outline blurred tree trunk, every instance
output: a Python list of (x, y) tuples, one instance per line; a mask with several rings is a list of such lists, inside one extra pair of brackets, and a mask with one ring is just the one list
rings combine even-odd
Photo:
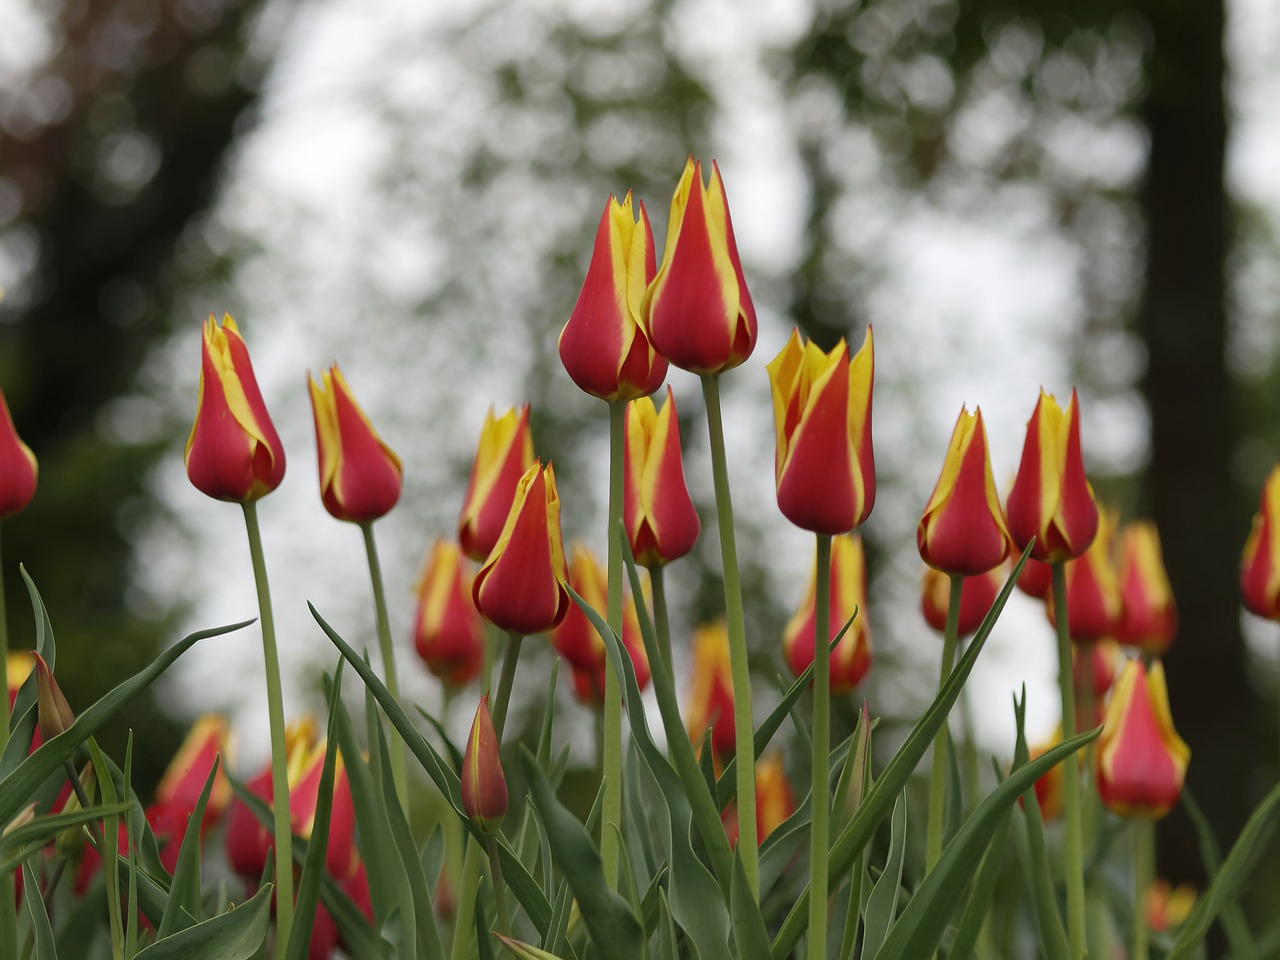
[[(1225, 847), (1233, 841), (1251, 805), (1250, 774), (1254, 749), (1237, 588), (1238, 557), (1245, 533), (1229, 466), (1238, 434), (1226, 357), (1226, 255), (1231, 237), (1224, 170), (1227, 124), (1224, 99), (1223, 0), (1188, 3), (1145, 0), (1143, 7), (1152, 27), (1153, 47), (1149, 64), (1149, 91), (1140, 111), (1150, 136), (1150, 156), (1142, 200), (1148, 228), (1145, 300), (1139, 321), (1150, 360), (1143, 387), (1152, 419), (1152, 455), (1146, 481), (1148, 503), (1162, 535), (1167, 568), (1180, 609), (1180, 631), (1166, 658), (1172, 710), (1178, 730), (1193, 749), (1187, 784)], [(1191, 822), (1179, 813), (1163, 823), (1159, 836), (1159, 868), (1173, 878), (1204, 882)]]

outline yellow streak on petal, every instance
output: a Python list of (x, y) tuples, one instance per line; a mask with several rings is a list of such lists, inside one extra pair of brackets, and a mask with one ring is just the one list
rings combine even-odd
[(271, 452), (269, 443), (249, 403), (240, 378), (242, 373), (235, 370), (228, 338), (234, 336), (243, 343), (235, 323), (230, 314), (225, 314), (221, 328), (217, 327), (211, 315), (206, 327), (205, 338), (210, 347), (210, 352), (230, 412), (239, 425), (251, 438)]

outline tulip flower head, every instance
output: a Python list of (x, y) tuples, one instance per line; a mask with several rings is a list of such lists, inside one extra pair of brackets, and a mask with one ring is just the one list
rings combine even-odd
[[(216, 714), (206, 714), (195, 721), (178, 751), (167, 767), (156, 789), (156, 803), (176, 806), (189, 813), (194, 810), (216, 758), (220, 756), (226, 763), (230, 734), (229, 724), (224, 716)], [(215, 822), (232, 798), (232, 787), (221, 764), (205, 809), (205, 825)]]
[(186, 471), (194, 486), (211, 498), (245, 503), (262, 497), (279, 486), (285, 471), (285, 453), (265, 406), (251, 366), (247, 348), (233, 319), (228, 314), (220, 327), (211, 315), (204, 328), (198, 410), (185, 450)]
[(637, 563), (650, 567), (660, 566), (683, 556), (692, 549), (700, 533), (700, 522), (687, 488), (683, 468), (678, 418), (673, 393), (668, 385), (667, 400), (660, 413), (648, 397), (641, 398), (628, 405), (625, 412), (624, 489), (623, 519), (629, 543)]
[(544, 469), (536, 459), (519, 481), (514, 501), (499, 539), (473, 581), (473, 597), (480, 612), (499, 628), (523, 635), (545, 632), (562, 622), (571, 605), (567, 585), (567, 572), (560, 524), (560, 504), (551, 463)]
[(488, 694), (480, 700), (467, 743), (461, 778), (462, 801), (464, 811), (481, 830), (487, 833), (495, 833), (499, 828), (508, 808), (508, 791), (499, 753), (499, 744), (488, 706)]
[(1148, 655), (1157, 656), (1165, 653), (1177, 630), (1177, 614), (1175, 602), (1162, 557), (1159, 536), (1155, 524), (1150, 521), (1137, 521), (1123, 527), (1120, 542), (1119, 581), (1122, 600), (1122, 613), (1115, 632), (1119, 643), (1138, 648)]
[(1276, 465), (1268, 476), (1261, 494), (1259, 507), (1243, 551), (1240, 578), (1241, 592), (1244, 605), (1251, 613), (1268, 619), (1280, 621), (1280, 465)]
[[(1104, 722), (1106, 710), (1106, 697), (1126, 660), (1117, 643), (1111, 640), (1101, 640), (1093, 643), (1073, 644), (1071, 648), (1073, 683), (1076, 704), (1077, 732), (1084, 732), (1100, 725)], [(1083, 707), (1090, 702), (1093, 706), (1092, 713), (1087, 712)]]
[(816, 533), (832, 535), (849, 532), (868, 518), (875, 500), (875, 478), (871, 428), (874, 351), (870, 327), (863, 346), (851, 361), (843, 339), (827, 354), (811, 342), (803, 343), (796, 331), (768, 367), (772, 391), (776, 438), (776, 483), (780, 511), (795, 525)]
[(381, 439), (356, 401), (338, 366), (334, 364), (324, 372), (319, 386), (308, 374), (308, 384), (313, 410), (318, 451), (319, 477), (322, 501), (329, 513), (338, 519), (358, 523), (368, 523), (385, 515), (397, 502), (401, 493), (403, 469), (400, 459)]
[(31, 449), (18, 437), (4, 395), (0, 392), (0, 521), (24, 510), (35, 494), (39, 466)]
[[(1002, 564), (980, 575), (964, 577), (962, 585), (957, 637), (965, 638), (973, 635), (977, 631), (1004, 585), (1008, 570)], [(927, 623), (935, 630), (941, 633), (945, 631), (950, 595), (950, 576), (932, 567), (926, 567), (922, 583), (922, 612)]]
[[(630, 658), (635, 675), (638, 689), (644, 692), (651, 679), (651, 669), (646, 651), (640, 637), (638, 621), (634, 603), (628, 602), (624, 607), (624, 619), (622, 643)], [(605, 698), (606, 666), (603, 659), (597, 666), (589, 668), (572, 667), (572, 677), (575, 695), (580, 702), (595, 707), (602, 706)]]
[(1173, 728), (1163, 669), (1157, 660), (1148, 671), (1139, 657), (1127, 663), (1113, 689), (1101, 735), (1095, 745), (1095, 772), (1099, 797), (1108, 809), (1122, 817), (1138, 817), (1155, 820), (1164, 817), (1179, 800), (1190, 755), (1190, 749)]
[(1052, 396), (1042, 391), (1028, 426), (1020, 466), (1007, 502), (1007, 524), (1017, 551), (1023, 551), (1034, 536), (1036, 542), (1031, 554), (1034, 559), (1054, 563), (1081, 556), (1093, 541), (1098, 525), (1098, 512), (1092, 489), (1085, 475), (1080, 436), (1078, 396), (1073, 388), (1071, 400), (1064, 411)]
[[(359, 864), (358, 852), (355, 842), (355, 814), (350, 785), (343, 757), (339, 751), (335, 759), (333, 789), (326, 849), (326, 866), (330, 875), (340, 882), (353, 876)], [(310, 838), (314, 829), (327, 744), (323, 739), (312, 746), (290, 779), (289, 796), (289, 807), (292, 831), (305, 839)]]
[(473, 578), (467, 568), (467, 562), (457, 544), (441, 539), (433, 545), (416, 587), (418, 602), (415, 620), (414, 647), (419, 656), (431, 672), (450, 688), (464, 686), (478, 675), (483, 663), (485, 641), (483, 621), (472, 596)]
[(33, 654), (37, 679), (37, 703), (38, 729), (43, 739), (47, 741), (67, 730), (75, 721), (75, 716), (60, 688), (52, 671), (45, 660), (39, 653)]
[(498, 418), (494, 417), (492, 408), (486, 413), (459, 522), (458, 537), (463, 552), (476, 563), (485, 561), (501, 535), (521, 478), (534, 461), (532, 441), (529, 425), (529, 408), (527, 404), (518, 410), (513, 408)]
[(920, 554), (928, 565), (945, 573), (972, 577), (997, 567), (1008, 555), (1009, 535), (992, 474), (984, 426), (980, 409), (971, 414), (962, 408), (951, 439), (941, 474), (917, 527), (917, 541)]
[[(1114, 638), (1122, 616), (1122, 596), (1112, 558), (1116, 516), (1115, 512), (1105, 508), (1100, 512), (1097, 533), (1085, 553), (1065, 563), (1065, 576), (1069, 634), (1074, 642), (1091, 642)], [(1051, 592), (1046, 601), (1050, 621), (1056, 623), (1056, 613)]]
[(662, 264), (644, 296), (640, 318), (658, 352), (677, 367), (700, 375), (717, 374), (742, 364), (753, 352), (758, 332), (757, 319), (742, 270), (719, 169), (713, 161), (710, 183), (704, 187), (702, 166), (690, 157), (672, 200)]
[(1052, 588), (1052, 567), (1047, 563), (1028, 557), (1017, 580), (1016, 585), (1019, 590), (1035, 599), (1047, 602), (1051, 598)]
[[(834, 537), (831, 544), (829, 637), (825, 638), (828, 645), (856, 612), (856, 616), (830, 656), (829, 682), (831, 693), (846, 693), (854, 689), (867, 673), (871, 662), (871, 638), (866, 616), (866, 564), (861, 538), (855, 535)], [(814, 662), (816, 619), (816, 563), (806, 598), (783, 630), (783, 643), (786, 660), (793, 672), (799, 675)]]
[[(274, 840), (269, 827), (263, 826), (247, 805), (237, 799), (233, 799), (229, 808), (224, 840), (229, 865), (239, 876), (255, 881), (260, 878), (271, 853)], [(290, 723), (285, 732), (287, 763), (287, 778), (291, 791), (303, 774), (313, 756), (317, 740), (316, 726), (313, 718), (306, 716)], [(274, 800), (274, 787), (270, 761), (261, 770), (246, 782), (245, 787), (252, 793), (271, 805)]]
[(686, 726), (694, 746), (700, 748), (707, 730), (711, 729), (711, 746), (714, 759), (729, 757), (735, 749), (734, 700), (727, 628), (722, 620), (695, 630), (692, 646), (691, 684), (685, 710)]
[(759, 760), (756, 767), (757, 825), (757, 835), (762, 840), (775, 830), (795, 812), (794, 794), (786, 774), (782, 754), (772, 750)]
[(1150, 930), (1159, 933), (1172, 931), (1187, 920), (1195, 906), (1197, 899), (1196, 889), (1183, 883), (1171, 888), (1166, 880), (1158, 878), (1148, 887), (1144, 900), (1147, 923)]
[(573, 311), (559, 338), (559, 354), (568, 374), (583, 391), (609, 402), (622, 402), (649, 395), (659, 388), (669, 367), (666, 360), (657, 353), (638, 319), (645, 290), (657, 271), (651, 230), (643, 203), (638, 203), (638, 218), (633, 212), (630, 192), (620, 204), (611, 195), (598, 228), (591, 263)]

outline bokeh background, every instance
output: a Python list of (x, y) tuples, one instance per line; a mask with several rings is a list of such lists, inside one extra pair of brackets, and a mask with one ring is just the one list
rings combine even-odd
[[(636, 190), (663, 237), (671, 191), (688, 155), (719, 159), (763, 332), (755, 357), (725, 380), (731, 466), (762, 702), (781, 663), (777, 638), (809, 575), (809, 541), (776, 513), (766, 364), (795, 325), (825, 345), (876, 326), (878, 503), (867, 529), (876, 666), (864, 690), (891, 740), (931, 697), (939, 649), (915, 613), (920, 567), (911, 537), (961, 403), (983, 405), (999, 483), (1011, 478), (1037, 390), (1082, 391), (1086, 459), (1099, 494), (1129, 515), (1158, 521), (1182, 629), (1166, 660), (1175, 721), (1194, 750), (1188, 784), (1226, 845), (1277, 773), (1277, 628), (1241, 618), (1235, 571), (1263, 475), (1280, 455), (1280, 172), (1280, 9), (1266, 0), (761, 0), (523, 0), (509, 3), (334, 0), (0, 0), (0, 379), (19, 430), (41, 459), (40, 490), (30, 510), (3, 526), (4, 577), (14, 646), (28, 644), (33, 627), (16, 564), (26, 564), (51, 611), (70, 700), (87, 704), (187, 630), (255, 615), (247, 551), (234, 506), (207, 501), (186, 483), (180, 453), (195, 407), (201, 320), (230, 311), (245, 334), (291, 466), (282, 487), (261, 505), (292, 713), (316, 706), (319, 675), (335, 658), (304, 609), (311, 599), (353, 640), (372, 643), (372, 614), (359, 534), (327, 517), (318, 498), (305, 374), (338, 359), (369, 415), (407, 463), (404, 501), (378, 529), (409, 696), (438, 711), (440, 687), (409, 659), (414, 580), (432, 538), (451, 535), (484, 410), (532, 401), (536, 448), (557, 463), (568, 533), (600, 546), (606, 418), (562, 373), (554, 347), (584, 274), (596, 221), (609, 194)], [(242, 766), (264, 752), (260, 648), (253, 630), (201, 644), (111, 735), (142, 730), (134, 763), (156, 776), (194, 714), (225, 709), (241, 730)], [(978, 737), (996, 755), (1010, 750), (1010, 693), (1027, 682), (1036, 734), (1055, 726), (1051, 637), (1040, 610), (1018, 598), (974, 674)], [(718, 552), (710, 535), (674, 579), (677, 633), (719, 610)], [(673, 371), (695, 497), (711, 502), (697, 381)], [(1177, 880), (1202, 878), (1190, 823), (1178, 812), (1161, 826), (1161, 870)], [(581, 762), (591, 764), (591, 716), (562, 693)], [(1274, 865), (1252, 889), (1254, 914), (1269, 915), (1280, 880)], [(520, 682), (541, 692), (550, 656), (531, 655)]]

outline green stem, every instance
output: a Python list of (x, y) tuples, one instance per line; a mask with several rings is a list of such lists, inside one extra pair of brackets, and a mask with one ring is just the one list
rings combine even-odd
[[(0, 665), (3, 665), (7, 675), (9, 646), (8, 639), (6, 599), (5, 595), (3, 573), (3, 563), (0, 559)], [(10, 718), (8, 697), (0, 697), (0, 744), (0, 753), (2, 753), (9, 739)], [(14, 678), (8, 678), (9, 683), (13, 682)]]
[(967, 686), (961, 693), (959, 700), (965, 747), (964, 752), (966, 800), (966, 808), (970, 814), (978, 807), (984, 796), (981, 784), (981, 766), (975, 728), (972, 699), (970, 691)]
[(655, 565), (649, 568), (653, 603), (655, 633), (660, 653), (669, 673), (673, 672), (668, 606), (665, 598), (664, 568), (660, 565)]
[[(931, 871), (937, 863), (942, 853), (949, 743), (949, 723), (942, 723), (935, 736), (932, 753), (926, 843), (926, 872)], [(940, 671), (939, 690), (945, 684), (952, 670), (958, 645), (958, 627), (963, 578), (953, 573), (950, 578), (950, 590)]]
[(459, 891), (453, 929), (453, 940), (450, 953), (450, 960), (465, 960), (469, 957), (475, 934), (475, 909), (476, 897), (479, 880), (481, 850), (477, 840), (469, 835), (466, 838), (466, 852), (463, 866), (461, 887)]
[(500, 745), (504, 730), (514, 678), (521, 651), (523, 636), (512, 632), (507, 634), (507, 646), (499, 681), (497, 694), (492, 706), (491, 714), (498, 740)]
[(708, 425), (722, 563), (734, 698), (736, 773), (736, 793), (739, 829), (738, 849), (753, 898), (759, 896), (758, 867), (759, 858), (756, 822), (754, 735), (749, 664), (739, 572), (720, 403), (718, 374), (702, 376), (702, 382)]
[[(1087, 945), (1085, 890), (1083, 864), (1083, 832), (1081, 790), (1078, 763), (1070, 759), (1063, 763), (1064, 812), (1066, 823), (1066, 874), (1068, 934), (1072, 957), (1079, 957), (1086, 953)], [(1064, 562), (1051, 563), (1059, 667), (1063, 735), (1069, 737), (1077, 729)]]
[[(116, 883), (117, 879), (112, 871), (104, 870), (104, 880), (107, 890), (107, 898), (110, 916), (110, 935), (113, 960), (123, 960), (124, 952), (124, 935), (120, 912), (120, 904)], [(63, 769), (82, 810), (88, 811), (93, 805), (70, 758), (63, 761)], [(108, 861), (108, 842), (115, 843), (117, 838), (112, 836), (109, 842), (102, 827), (96, 822), (91, 821), (87, 824), (92, 841), (105, 868)]]
[[(385, 673), (386, 685), (393, 698), (400, 702), (398, 676), (382, 573), (372, 523), (361, 524), (375, 604), (377, 634)], [(404, 742), (396, 731), (392, 730), (389, 745), (393, 780), (403, 808), (407, 814), (409, 807), (407, 771)]]
[(495, 836), (490, 836), (485, 839), (495, 900), (497, 931), (508, 935), (512, 934), (511, 919), (508, 910), (497, 842)]
[[(619, 842), (622, 802), (622, 699), (620, 679), (610, 658), (606, 658), (603, 715), (602, 770), (603, 782), (603, 804), (601, 826), (601, 854), (606, 882), (610, 889), (618, 889), (620, 855)], [(625, 403), (610, 403), (610, 467), (608, 509), (606, 622), (616, 636), (621, 637), (623, 624), (623, 569), (621, 543), (624, 493)]]
[[(0, 954), (16, 955), (18, 945), (17, 916), (13, 878), (15, 874), (11, 873), (0, 879)], [(2, 561), (0, 559), (0, 665), (3, 665), (7, 675), (9, 647), (8, 643), (7, 614)], [(8, 697), (4, 696), (0, 698), (0, 754), (5, 750), (9, 737), (10, 716)], [(11, 684), (15, 678), (7, 677)]]
[(1139, 818), (1132, 821), (1134, 896), (1132, 918), (1132, 949), (1131, 960), (1149, 960), (1149, 934), (1146, 912), (1146, 896), (1154, 875), (1154, 822)]
[(817, 533), (816, 545), (814, 663), (813, 681), (812, 778), (812, 804), (809, 917), (807, 951), (808, 960), (826, 960), (826, 946), (828, 897), (828, 831), (830, 810), (829, 771), (830, 747), (830, 574), (831, 536)]
[(286, 957), (294, 910), (293, 884), (292, 838), (288, 797), (287, 758), (281, 677), (270, 592), (255, 501), (242, 503), (257, 591), (264, 654), (270, 736), (274, 822), (274, 853), (277, 890), (277, 958)]

